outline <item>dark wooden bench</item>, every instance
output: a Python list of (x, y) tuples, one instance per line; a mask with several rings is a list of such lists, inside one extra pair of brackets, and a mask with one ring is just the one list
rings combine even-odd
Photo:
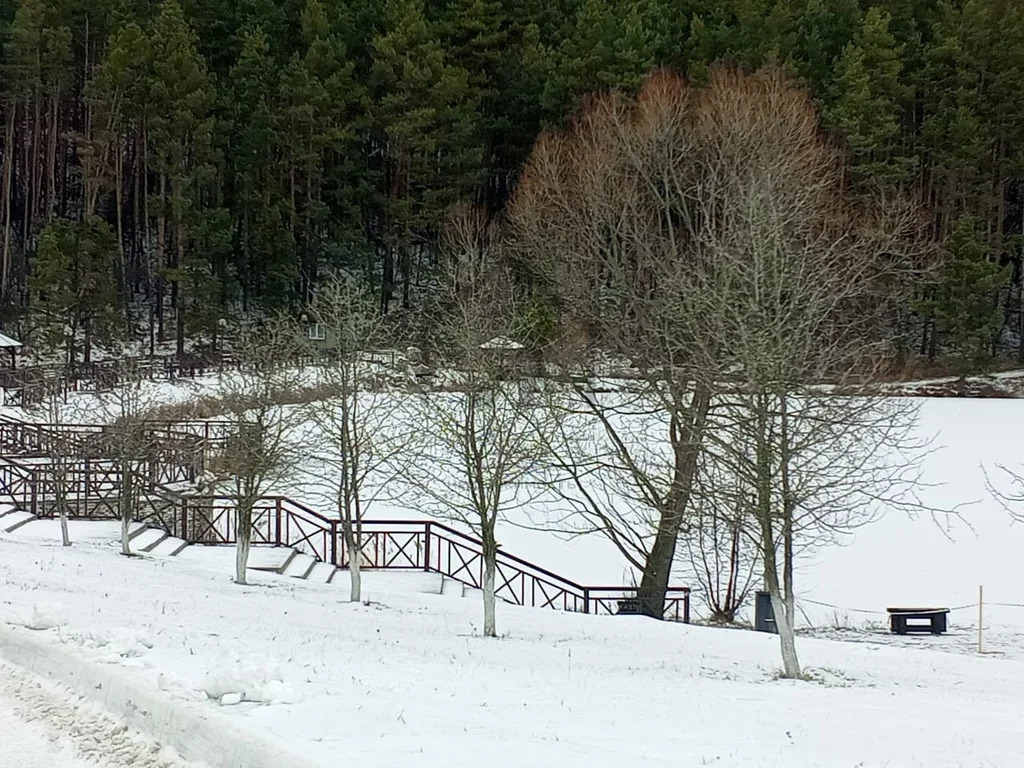
[(889, 615), (891, 632), (900, 635), (911, 633), (929, 633), (938, 635), (947, 631), (947, 617), (949, 612), (949, 608), (917, 608), (891, 607), (886, 609)]

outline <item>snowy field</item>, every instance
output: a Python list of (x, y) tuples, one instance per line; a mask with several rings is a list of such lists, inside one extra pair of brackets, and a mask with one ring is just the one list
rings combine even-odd
[[(796, 583), (804, 632), (797, 645), (812, 682), (778, 681), (778, 639), (750, 632), (657, 623), (637, 617), (593, 617), (498, 605), (499, 641), (482, 641), (480, 600), (442, 595), (439, 575), (366, 573), (363, 605), (349, 605), (344, 574), (328, 586), (261, 574), (245, 589), (231, 584), (230, 557), (117, 557), (115, 525), (75, 523), (71, 551), (57, 546), (57, 527), (41, 522), (0, 537), (0, 622), (33, 639), (127, 671), (143, 688), (209, 711), (318, 765), (433, 766), (505, 766), (707, 766), (821, 768), (1004, 767), (1019, 765), (1024, 747), (1024, 582), (1020, 577), (1024, 532), (987, 494), (982, 467), (1024, 465), (1015, 437), (1024, 432), (1024, 400), (923, 399), (918, 433), (933, 441), (920, 495), (926, 505), (960, 511), (961, 519), (942, 520), (890, 511), (841, 546), (813, 552), (801, 561)], [(582, 583), (626, 583), (629, 569), (611, 546), (597, 537), (569, 540), (504, 524), (498, 534), (504, 549)], [(4, 679), (0, 698), (0, 767), (79, 766), (82, 746), (64, 739), (50, 742), (51, 724), (20, 697), (13, 700)], [(953, 608), (948, 636), (897, 638), (883, 631), (886, 605), (936, 604)], [(985, 585), (985, 656), (976, 654), (978, 584)], [(369, 514), (375, 518), (416, 517), (415, 512), (381, 502)], [(315, 494), (299, 480), (286, 490), (297, 499), (317, 506)], [(224, 707), (214, 697), (236, 692), (251, 700)], [(59, 627), (28, 631), (34, 613)], [(15, 743), (25, 756), (22, 762), (3, 762)], [(178, 388), (164, 397), (182, 400), (198, 388)], [(78, 398), (78, 408), (89, 413), (89, 398)]]
[[(345, 584), (320, 585), (267, 578), (255, 587), (237, 588), (222, 567), (150, 557), (127, 559), (116, 556), (115, 529), (94, 526), (70, 552), (36, 534), (9, 534), (0, 541), (1, 620), (18, 625), (45, 616), (61, 624), (57, 629), (17, 631), (129, 671), (143, 688), (159, 688), (172, 698), (228, 716), (250, 731), (324, 766), (365, 763), (380, 766), (479, 766), (482, 754), (494, 765), (587, 767), (674, 766), (1012, 766), (1024, 748), (1024, 660), (956, 655), (927, 650), (805, 639), (799, 645), (814, 682), (777, 681), (778, 650), (774, 636), (654, 622), (640, 617), (595, 617), (499, 606), (500, 640), (479, 639), (479, 601), (439, 595), (439, 577), (423, 574), (367, 574), (368, 605), (348, 605)], [(207, 696), (229, 692), (260, 700), (222, 707)]]

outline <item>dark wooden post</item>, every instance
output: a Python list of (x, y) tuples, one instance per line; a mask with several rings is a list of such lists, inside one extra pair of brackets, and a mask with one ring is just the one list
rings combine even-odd
[(424, 556), (423, 571), (429, 571), (430, 567), (430, 559), (431, 548), (430, 544), (431, 534), (431, 524), (429, 521), (425, 523), (425, 539), (423, 552)]
[(688, 588), (684, 593), (683, 602), (683, 622), (689, 624), (690, 622), (690, 592)]
[(330, 553), (331, 563), (337, 567), (342, 565), (338, 562), (337, 541), (337, 522), (332, 520), (330, 532), (331, 537), (330, 546)]
[(282, 516), (283, 512), (282, 505), (282, 501), (281, 497), (276, 497), (276, 521), (275, 544), (280, 545), (282, 544)]

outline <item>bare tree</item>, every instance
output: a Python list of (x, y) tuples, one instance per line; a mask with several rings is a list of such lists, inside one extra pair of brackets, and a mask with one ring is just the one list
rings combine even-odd
[[(633, 499), (654, 512), (655, 532), (631, 530), (630, 521), (587, 502), (596, 529), (645, 553), (642, 584), (650, 613), (658, 615), (679, 535), (698, 520), (695, 494), (704, 451), (752, 457), (753, 474), (734, 483), (752, 495), (765, 578), (777, 609), (786, 675), (799, 676), (791, 618), (781, 597), (792, 571), (777, 569), (776, 552), (792, 550), (794, 509), (817, 495), (796, 492), (796, 482), (835, 488), (835, 480), (813, 481), (812, 449), (795, 450), (795, 439), (822, 432), (796, 425), (796, 420), (877, 428), (877, 450), (899, 443), (900, 428), (913, 420), (878, 406), (836, 408), (837, 401), (797, 408), (794, 395), (807, 397), (808, 385), (868, 378), (887, 360), (895, 330), (892, 320), (906, 305), (906, 291), (927, 251), (916, 248), (919, 229), (912, 205), (856, 206), (845, 200), (841, 159), (822, 137), (811, 100), (774, 70), (751, 76), (720, 68), (702, 89), (692, 89), (676, 76), (661, 72), (651, 76), (634, 101), (613, 94), (593, 100), (566, 131), (544, 137), (536, 146), (509, 214), (518, 253), (543, 290), (557, 297), (565, 329), (583, 350), (597, 349), (627, 363), (640, 387), (634, 411), (659, 410), (664, 428), (661, 454), (646, 447), (643, 461), (621, 420), (622, 398), (584, 398), (611, 446), (595, 453), (636, 489)], [(663, 470), (657, 474), (638, 470), (660, 454)], [(778, 514), (776, 491), (788, 513)]]
[[(693, 179), (691, 149), (696, 140), (688, 110), (692, 95), (684, 81), (661, 72), (648, 81), (635, 102), (613, 93), (592, 100), (565, 131), (545, 135), (537, 142), (509, 210), (509, 228), (515, 254), (533, 280), (534, 291), (560, 309), (562, 343), (557, 356), (569, 375), (591, 380), (575, 389), (578, 410), (588, 412), (604, 435), (596, 454), (606, 457), (604, 479), (644, 508), (641, 531), (606, 504), (582, 499), (591, 522), (621, 548), (626, 541), (641, 572), (640, 603), (646, 613), (661, 618), (680, 531), (684, 528), (716, 376), (694, 365), (694, 317), (677, 311), (675, 292), (685, 285), (694, 260), (696, 220), (690, 207)], [(632, 377), (638, 389), (629, 399), (590, 397), (591, 384), (608, 375), (608, 358)], [(644, 441), (634, 439), (637, 414), (660, 412), (663, 451), (649, 452)], [(570, 474), (569, 485), (580, 489), (578, 472), (593, 477), (589, 467), (559, 459), (558, 465)]]
[(146, 425), (146, 416), (157, 400), (155, 392), (148, 387), (136, 361), (126, 358), (118, 363), (117, 384), (113, 389), (98, 396), (99, 407), (104, 417), (105, 426), (97, 448), (112, 463), (118, 483), (118, 508), (121, 525), (121, 555), (130, 556), (130, 525), (140, 514), (141, 495), (146, 487), (155, 481), (156, 462), (153, 453), (154, 445)]
[(795, 547), (832, 539), (869, 520), (875, 503), (912, 506), (921, 446), (910, 435), (917, 411), (909, 400), (837, 396), (836, 387), (871, 380), (894, 352), (892, 318), (909, 299), (906, 289), (919, 277), (918, 220), (911, 207), (854, 206), (844, 198), (842, 162), (821, 136), (810, 97), (773, 72), (750, 77), (725, 70), (715, 73), (693, 103), (695, 125), (701, 140), (694, 152), (697, 180), (690, 204), (699, 212), (693, 273), (677, 292), (678, 311), (697, 318), (694, 355), (706, 369), (728, 374), (729, 386), (721, 390), (704, 447), (732, 476), (741, 493), (752, 500), (752, 526), (779, 630), (785, 677), (801, 676), (793, 629), (795, 614), (793, 564)]
[(235, 351), (241, 362), (239, 370), (222, 372), (219, 384), (224, 407), (223, 419), (228, 422), (229, 436), (217, 466), (219, 477), (231, 490), (235, 507), (236, 551), (235, 582), (242, 585), (247, 583), (246, 572), (254, 526), (253, 512), (259, 500), (275, 487), (285, 483), (293, 470), (298, 456), (294, 441), (296, 428), (303, 422), (300, 408), (278, 404), (299, 386), (301, 373), (293, 364), (294, 337), (292, 325), (282, 318), (275, 318), (240, 332)]
[(51, 393), (40, 403), (39, 411), (46, 424), (39, 428), (40, 448), (47, 461), (47, 472), (53, 487), (53, 496), (59, 519), (63, 547), (71, 546), (68, 524), (69, 496), (71, 472), (76, 456), (76, 442), (75, 437), (68, 427), (71, 421), (63, 393), (63, 387), (58, 387), (62, 391)]
[(411, 508), (468, 526), (481, 540), (483, 561), (484, 637), (496, 637), (495, 582), (499, 544), (496, 535), (497, 522), (531, 502), (536, 490), (532, 482), (542, 463), (546, 429), (554, 411), (546, 407), (546, 382), (525, 378), (519, 359), (523, 349), (513, 283), (497, 255), (497, 247), (482, 215), (472, 211), (457, 214), (448, 231), (447, 264), (437, 315), (438, 336), (432, 350), (444, 382), (433, 389), (423, 388), (412, 404), (417, 433), (403, 477), (409, 491), (405, 502)]
[(308, 311), (317, 333), (309, 334), (320, 363), (316, 370), (332, 397), (312, 402), (307, 409), (316, 428), (316, 445), (324, 450), (314, 455), (317, 478), (314, 484), (335, 508), (341, 521), (350, 574), (350, 600), (357, 603), (361, 598), (361, 575), (363, 520), (373, 503), (386, 493), (393, 499), (393, 480), (400, 471), (407, 452), (409, 421), (395, 418), (396, 398), (372, 362), (370, 353), (386, 336), (378, 298), (352, 279), (335, 278), (320, 286)]

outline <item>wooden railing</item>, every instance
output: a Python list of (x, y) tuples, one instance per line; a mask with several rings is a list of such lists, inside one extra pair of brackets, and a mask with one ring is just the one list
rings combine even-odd
[[(194, 421), (174, 422), (146, 420), (138, 425), (138, 432), (131, 438), (142, 443), (137, 452), (147, 457), (154, 466), (153, 483), (165, 483), (193, 480), (211, 460), (222, 452), (230, 433), (230, 424), (222, 421)], [(78, 459), (112, 459), (117, 457), (121, 438), (118, 427), (94, 424), (57, 424), (25, 422), (0, 415), (0, 455), (43, 458), (56, 455), (69, 456)]]
[[(0, 458), (0, 494), (20, 508), (40, 517), (57, 517), (60, 497), (70, 518), (107, 519), (119, 516), (119, 501), (124, 484), (118, 463), (109, 460), (90, 458), (53, 462)], [(415, 570), (438, 573), (476, 590), (483, 587), (484, 565), (482, 541), (442, 523), (426, 520), (363, 520), (359, 531), (361, 567), (372, 570)], [(193, 479), (177, 465), (143, 460), (132, 467), (136, 474), (131, 505), (137, 521), (160, 527), (177, 537), (198, 544), (227, 545), (237, 542), (237, 499), (230, 496), (184, 494), (164, 487), (175, 479)], [(635, 613), (647, 599), (636, 587), (581, 585), (520, 557), (498, 550), (495, 595), (511, 604), (586, 613)], [(251, 509), (252, 543), (290, 547), (342, 568), (347, 568), (353, 555), (346, 546), (341, 520), (325, 516), (283, 495), (260, 498)], [(24, 452), (47, 440), (45, 425), (22, 425), (25, 429), (3, 431), (8, 422), (0, 422), (0, 446), (18, 440)], [(663, 618), (690, 622), (690, 590), (684, 587), (670, 587), (665, 595)]]
[(219, 354), (215, 355), (173, 355), (131, 358), (84, 363), (80, 362), (73, 365), (57, 364), (30, 366), (14, 369), (0, 369), (0, 387), (4, 393), (4, 405), (24, 406), (39, 403), (47, 396), (66, 394), (70, 392), (95, 392), (112, 390), (119, 384), (128, 362), (133, 377), (149, 380), (173, 380), (196, 377), (209, 373), (237, 368), (237, 362), (229, 356)]

